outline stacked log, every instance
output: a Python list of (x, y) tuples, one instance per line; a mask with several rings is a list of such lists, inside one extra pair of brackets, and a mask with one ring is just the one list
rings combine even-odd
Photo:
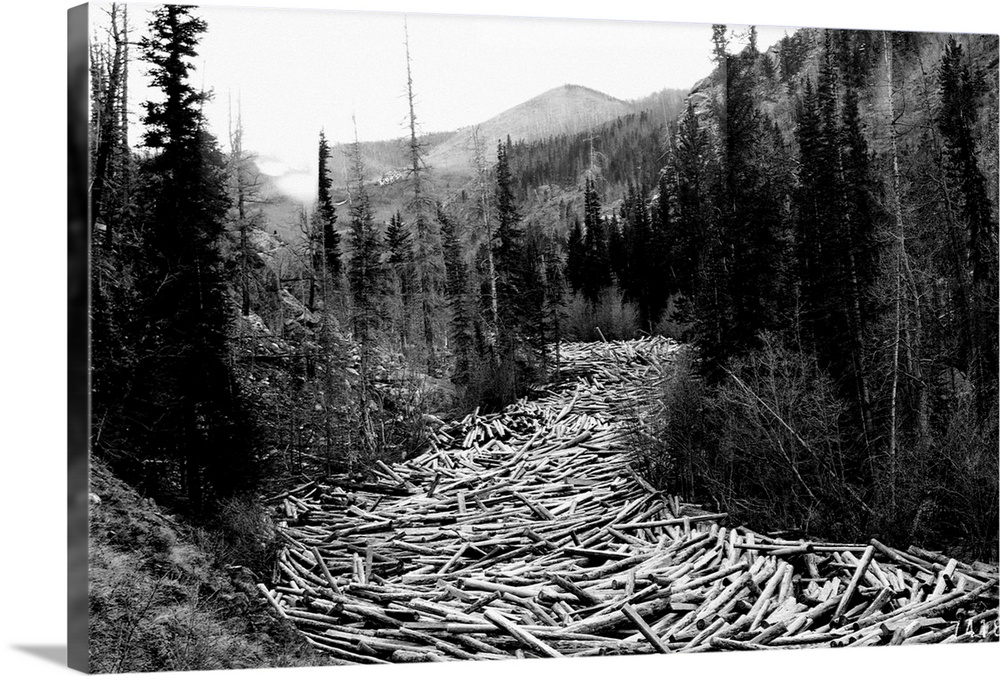
[(561, 355), (577, 378), (488, 416), (476, 412), (437, 429), (426, 454), (392, 466), (377, 464), (372, 481), (309, 482), (272, 498), (282, 540), (274, 584), (259, 586), (276, 612), (290, 621), (317, 648), (346, 663), (477, 660), (531, 657), (967, 642), (997, 640), (998, 578), (996, 572), (914, 548), (902, 551), (873, 540), (868, 543), (826, 543), (769, 537), (729, 523), (726, 514), (708, 512), (655, 490), (632, 471), (627, 460), (628, 422), (646, 416), (664, 366), (680, 348), (662, 337), (635, 341), (562, 345)]

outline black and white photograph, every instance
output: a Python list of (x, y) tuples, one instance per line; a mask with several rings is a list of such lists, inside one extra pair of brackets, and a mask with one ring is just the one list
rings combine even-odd
[(104, 2), (69, 8), (69, 426), (68, 666), (93, 674), (325, 667), (349, 674), (382, 669), (507, 669), (515, 659), (562, 669), (702, 669), (821, 673), (829, 655), (856, 654), (885, 670), (897, 660), (919, 674), (923, 650), (955, 663), (998, 657), (1000, 595), (998, 185), (1000, 42), (993, 30), (894, 27), (891, 15), (850, 25), (747, 20), (708, 22), (433, 12), (423, 8), (368, 11), (314, 7)]

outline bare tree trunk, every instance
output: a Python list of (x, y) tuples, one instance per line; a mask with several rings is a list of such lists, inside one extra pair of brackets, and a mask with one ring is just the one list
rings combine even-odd
[(896, 123), (893, 99), (893, 67), (892, 46), (887, 32), (883, 32), (883, 44), (887, 75), (887, 97), (892, 163), (892, 205), (896, 234), (895, 259), (895, 323), (893, 347), (889, 445), (888, 449), (889, 473), (890, 508), (895, 510), (898, 440), (898, 404), (900, 381), (900, 351), (903, 338), (903, 259), (905, 255), (905, 235), (900, 196), (901, 189), (898, 157)]
[(856, 393), (861, 413), (861, 421), (865, 445), (869, 450), (869, 457), (871, 457), (872, 441), (872, 429), (871, 404), (861, 356), (864, 343), (862, 332), (859, 285), (856, 266), (856, 262), (853, 251), (850, 251), (848, 258), (852, 300), (847, 308), (852, 341), (851, 352), (852, 363), (855, 374)]
[(409, 115), (411, 175), (413, 188), (413, 202), (412, 209), (415, 215), (416, 253), (416, 263), (415, 267), (419, 292), (424, 339), (428, 353), (428, 366), (432, 368), (435, 364), (434, 353), (434, 346), (436, 339), (433, 323), (433, 317), (431, 259), (433, 255), (429, 229), (429, 220), (426, 216), (421, 174), (424, 170), (421, 154), (421, 145), (418, 140), (408, 34), (408, 29), (404, 20), (404, 28), (407, 75), (407, 92)]
[(477, 170), (480, 207), (486, 238), (487, 277), (489, 300), (489, 320), (486, 332), (487, 346), (491, 359), (497, 358), (495, 347), (499, 324), (497, 290), (497, 277), (493, 252), (493, 235), (488, 174), (487, 169), (484, 144), (477, 127), (473, 133), (476, 166)]
[(241, 258), (240, 275), (241, 301), (241, 312), (244, 317), (249, 316), (250, 312), (249, 275), (249, 259), (250, 253), (248, 232), (249, 226), (246, 211), (247, 188), (244, 167), (245, 159), (242, 146), (242, 136), (243, 132), (241, 114), (241, 108), (238, 102), (237, 121), (234, 129), (230, 123), (231, 160), (237, 211), (237, 225), (240, 237), (240, 254)]
[[(127, 156), (127, 111), (127, 65), (128, 32), (127, 15), (119, 3), (112, 3), (107, 11), (110, 21), (108, 33), (111, 40), (106, 52), (103, 47), (98, 47), (96, 55), (92, 54), (91, 75), (100, 79), (99, 90), (103, 98), (98, 102), (95, 134), (97, 139), (91, 198), (91, 228), (95, 227), (98, 219), (105, 225), (103, 246), (106, 251), (112, 251), (117, 215), (107, 214), (107, 192), (112, 183), (115, 170), (124, 168), (114, 166), (114, 156), (124, 150)], [(100, 55), (104, 55), (109, 61), (92, 62)]]

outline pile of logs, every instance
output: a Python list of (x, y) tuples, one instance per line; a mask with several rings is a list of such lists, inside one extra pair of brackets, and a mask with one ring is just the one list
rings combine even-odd
[(904, 552), (879, 543), (845, 544), (784, 540), (727, 525), (727, 514), (710, 513), (658, 492), (628, 467), (626, 419), (645, 415), (643, 407), (677, 345), (659, 337), (630, 342), (573, 344), (560, 350), (577, 378), (495, 415), (473, 414), (437, 429), (428, 453), (393, 466), (379, 464), (376, 481), (307, 483), (272, 498), (284, 547), (278, 558), (276, 584), (258, 586), (277, 614), (293, 622), (310, 643), (346, 664), (722, 650), (770, 650), (790, 647), (962, 642), (998, 640), (998, 578), (994, 571), (914, 548)]

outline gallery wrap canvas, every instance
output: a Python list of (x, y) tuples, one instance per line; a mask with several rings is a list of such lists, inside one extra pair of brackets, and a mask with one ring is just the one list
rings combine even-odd
[(998, 37), (990, 33), (706, 23), (259, 7), (95, 2), (69, 11), (69, 666), (93, 673), (283, 668), (506, 669), (514, 658), (558, 668), (818, 668), (844, 660), (920, 660), (925, 651), (965, 660), (996, 654), (998, 631), (997, 271)]

